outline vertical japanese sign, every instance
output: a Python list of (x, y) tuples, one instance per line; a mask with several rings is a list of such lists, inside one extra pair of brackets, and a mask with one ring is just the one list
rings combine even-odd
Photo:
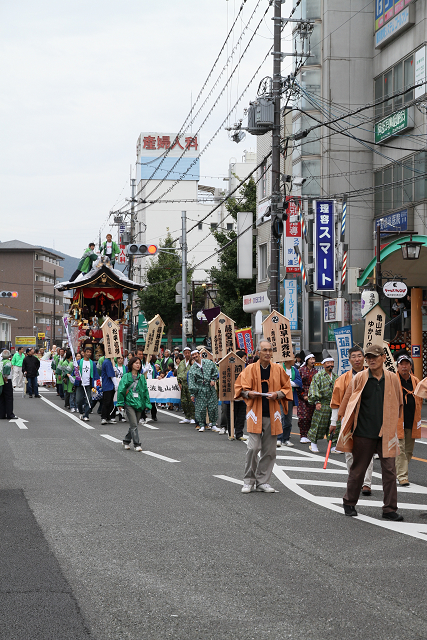
[(104, 322), (101, 327), (103, 336), (104, 343), (105, 357), (108, 358), (115, 358), (122, 355), (121, 349), (121, 345), (119, 337), (119, 327), (112, 319), (107, 316)]
[(215, 361), (223, 358), (230, 352), (235, 351), (235, 325), (234, 321), (221, 312), (215, 319), (210, 322), (209, 327), (210, 335), (212, 343), (212, 353)]
[(394, 373), (397, 373), (397, 369), (395, 361), (391, 353), (388, 342), (384, 341), (383, 343), (384, 351), (386, 355), (386, 360), (384, 364), (384, 367), (388, 370)]
[(199, 350), (201, 358), (204, 359), (208, 359), (212, 361), (213, 361), (213, 357), (212, 353), (207, 350), (206, 347), (201, 347)]
[(284, 307), (284, 313), (285, 317), (289, 319), (290, 327), (291, 330), (298, 330), (297, 291), (297, 280), (285, 280), (284, 283), (285, 292)]
[(384, 341), (385, 313), (378, 304), (374, 307), (373, 307), (365, 317), (364, 351), (368, 347), (373, 345), (373, 344), (382, 346)]
[(158, 314), (148, 323), (148, 327), (144, 351), (144, 355), (149, 355), (156, 354), (159, 352), (161, 344), (162, 336), (164, 328), (164, 323), (159, 314)]
[(222, 401), (233, 401), (234, 397), (234, 385), (238, 377), (245, 367), (244, 361), (235, 354), (236, 353), (231, 352), (218, 363), (219, 369), (219, 399)]
[(313, 202), (315, 203), (315, 223), (314, 242), (315, 264), (314, 291), (335, 291), (335, 246), (334, 201), (330, 200), (324, 201), (318, 200)]
[(253, 346), (252, 331), (250, 327), (248, 328), (240, 329), (235, 331), (236, 337), (236, 342), (238, 348), (246, 351), (246, 353), (253, 353)]
[(301, 225), (299, 213), (301, 204), (300, 200), (287, 198), (289, 205), (287, 212), (288, 216), (286, 223), (284, 243), (284, 262), (287, 273), (300, 273), (300, 269), (297, 255), (294, 249), (295, 246), (301, 248)]
[(120, 244), (119, 246), (120, 248), (120, 252), (117, 261), (120, 264), (126, 264), (127, 259), (126, 254), (126, 245), (124, 244)]
[(353, 345), (352, 328), (349, 324), (349, 326), (342, 327), (334, 329), (334, 335), (337, 347), (338, 357), (338, 362), (337, 375), (339, 376), (351, 369), (348, 353), (349, 350)]
[(273, 362), (283, 362), (294, 357), (292, 346), (291, 332), (289, 320), (281, 314), (275, 311), (274, 311), (262, 322), (264, 338), (271, 343), (273, 351)]

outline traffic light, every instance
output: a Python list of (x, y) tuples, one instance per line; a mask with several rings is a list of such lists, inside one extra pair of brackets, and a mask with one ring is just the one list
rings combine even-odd
[(137, 244), (133, 243), (128, 245), (126, 251), (128, 256), (143, 257), (149, 256), (153, 256), (157, 253), (158, 249), (157, 245), (152, 244), (148, 245), (144, 244)]
[(16, 291), (0, 291), (0, 298), (17, 298), (18, 296), (18, 292)]

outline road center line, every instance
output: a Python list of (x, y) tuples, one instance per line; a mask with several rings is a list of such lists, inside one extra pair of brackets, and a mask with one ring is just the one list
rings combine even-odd
[(180, 461), (161, 455), (150, 451), (142, 451), (142, 453), (153, 457), (158, 458), (165, 461), (175, 463)]
[(69, 418), (75, 421), (81, 426), (87, 429), (95, 429), (95, 428), (89, 425), (84, 421), (76, 417), (65, 410), (59, 407), (55, 404), (44, 397), (42, 395), (42, 400), (46, 403), (54, 408), (58, 411), (64, 414)]

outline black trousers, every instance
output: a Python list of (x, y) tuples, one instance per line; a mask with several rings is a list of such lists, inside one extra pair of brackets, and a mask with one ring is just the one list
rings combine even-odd
[[(246, 403), (243, 401), (235, 401), (234, 404), (234, 425), (235, 437), (238, 438), (243, 436), (244, 425), (245, 421), (246, 413)], [(226, 405), (227, 423), (227, 427), (229, 435), (231, 434), (230, 409), (230, 404)]]
[(81, 273), (83, 273), (79, 270), (76, 270), (72, 275), (69, 281), (71, 282), (75, 280), (80, 274)]
[[(153, 419), (157, 417), (157, 410), (156, 403), (151, 403), (151, 416)], [(145, 421), (146, 417), (146, 411), (144, 408), (144, 411), (142, 413), (142, 417)]]
[(101, 415), (102, 419), (109, 420), (114, 417), (115, 413), (114, 402), (114, 396), (115, 390), (113, 389), (109, 391), (103, 391), (103, 395), (102, 410)]
[(2, 392), (0, 396), (0, 419), (10, 419), (13, 414), (13, 391), (12, 380), (8, 379), (4, 384), (2, 388)]

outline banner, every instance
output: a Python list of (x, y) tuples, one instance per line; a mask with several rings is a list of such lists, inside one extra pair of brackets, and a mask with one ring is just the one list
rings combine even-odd
[(335, 291), (335, 245), (334, 200), (328, 200), (322, 201), (313, 201), (315, 210), (314, 241), (315, 272), (313, 291)]
[(296, 278), (291, 280), (285, 280), (284, 283), (285, 294), (284, 305), (284, 315), (289, 319), (290, 325), (291, 330), (298, 330), (298, 315), (297, 292), (297, 282)]
[(209, 329), (212, 342), (212, 352), (215, 361), (223, 358), (230, 352), (235, 352), (235, 322), (223, 313), (220, 313), (209, 325)]
[(377, 303), (368, 313), (365, 317), (364, 352), (366, 348), (374, 344), (383, 346), (384, 339), (385, 317), (385, 313)]
[(349, 349), (353, 347), (353, 343), (352, 328), (350, 324), (348, 326), (336, 328), (333, 331), (337, 347), (338, 357), (337, 375), (339, 376), (351, 369), (348, 353)]
[(176, 377), (169, 377), (171, 378), (155, 379), (147, 379), (147, 385), (151, 402), (162, 403), (172, 403), (179, 404), (181, 397), (181, 391)]
[(253, 344), (252, 331), (250, 327), (248, 328), (240, 329), (235, 331), (237, 347), (239, 349), (245, 350), (247, 354), (249, 353), (253, 353)]
[(218, 364), (219, 370), (219, 401), (230, 401), (234, 400), (234, 385), (238, 377), (245, 367), (245, 362), (234, 353), (230, 353), (222, 359)]
[(280, 313), (274, 311), (262, 322), (264, 339), (268, 340), (271, 344), (273, 349), (273, 362), (283, 362), (286, 360), (294, 358), (292, 344), (290, 324), (288, 319)]
[(113, 358), (118, 357), (122, 355), (120, 339), (119, 338), (119, 328), (117, 324), (111, 319), (107, 316), (104, 322), (101, 327), (103, 335), (104, 345), (104, 353), (106, 358)]
[(288, 215), (285, 227), (285, 235), (283, 239), (284, 245), (284, 250), (285, 258), (284, 262), (287, 273), (300, 273), (300, 270), (298, 258), (294, 248), (296, 246), (301, 249), (301, 225), (299, 211), (300, 213), (301, 199), (296, 197), (289, 198), (289, 196), (285, 199), (290, 203), (287, 211)]
[(161, 343), (164, 327), (165, 325), (160, 315), (158, 314), (148, 323), (148, 327), (144, 351), (144, 355), (158, 354), (160, 350)]
[(54, 374), (52, 370), (52, 361), (46, 360), (40, 360), (40, 366), (38, 374), (38, 384), (51, 383), (55, 381)]
[(384, 364), (384, 367), (388, 370), (394, 373), (397, 373), (397, 370), (396, 363), (391, 353), (388, 342), (384, 341), (383, 343), (384, 349), (386, 356), (386, 360)]

